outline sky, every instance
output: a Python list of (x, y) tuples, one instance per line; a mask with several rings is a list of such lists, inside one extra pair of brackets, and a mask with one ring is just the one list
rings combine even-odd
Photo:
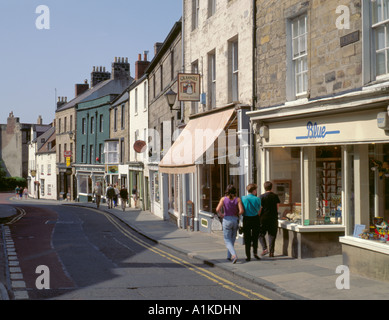
[[(182, 17), (182, 0), (38, 0), (0, 0), (0, 124), (6, 123), (8, 115), (12, 111), (15, 117), (19, 117), (21, 123), (36, 123), (39, 115), (43, 117), (43, 124), (50, 124), (55, 117), (56, 96), (65, 97), (70, 101), (74, 98), (76, 83), (83, 83), (86, 78), (90, 84), (90, 74), (94, 66), (103, 66), (110, 72), (115, 57), (129, 58), (131, 74), (134, 78), (135, 64), (139, 54), (149, 50), (149, 61), (154, 57), (154, 43), (163, 42), (176, 22)], [(38, 10), (41, 5), (46, 6), (46, 11)], [(41, 29), (43, 25), (50, 29)]]

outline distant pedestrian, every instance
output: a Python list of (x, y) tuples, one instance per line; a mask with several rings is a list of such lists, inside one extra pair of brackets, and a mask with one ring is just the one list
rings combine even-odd
[(19, 194), (18, 195), (21, 200), (23, 199), (23, 189), (24, 191), (23, 187), (20, 187), (19, 190)]
[[(265, 255), (269, 253), (269, 257), (274, 257), (275, 244), (278, 228), (278, 209), (280, 201), (279, 196), (272, 192), (273, 184), (269, 181), (264, 183), (265, 193), (260, 196), (262, 208), (260, 214), (260, 231), (259, 240), (262, 246), (263, 250), (262, 255)], [(268, 248), (265, 236), (268, 234), (269, 248)]]
[(106, 191), (107, 202), (108, 204), (108, 209), (109, 209), (113, 208), (113, 199), (115, 195), (115, 191), (111, 184), (109, 184)]
[(134, 207), (137, 208), (138, 194), (137, 187), (136, 184), (132, 190), (132, 196), (134, 203)]
[(102, 188), (100, 184), (100, 182), (97, 182), (93, 190), (93, 194), (96, 200), (97, 209), (99, 209), (100, 204), (101, 200), (102, 192)]
[(117, 186), (117, 184), (115, 184), (114, 187), (115, 194), (113, 200), (115, 208), (116, 206), (117, 208), (118, 203), (118, 199), (120, 192)]
[(244, 209), (243, 220), (243, 230), (245, 247), (246, 257), (246, 261), (251, 261), (251, 245), (253, 248), (253, 254), (256, 259), (260, 261), (260, 257), (258, 255), (258, 241), (260, 230), (260, 221), (259, 214), (261, 207), (261, 199), (257, 195), (257, 190), (258, 186), (255, 184), (251, 184), (247, 186), (248, 195), (243, 197), (242, 196), (242, 201)]
[(121, 205), (122, 205), (123, 213), (125, 210), (126, 204), (128, 200), (128, 193), (127, 188), (123, 185), (120, 191)]
[[(235, 264), (238, 259), (234, 246), (237, 235), (239, 224), (239, 216), (243, 214), (244, 210), (241, 199), (237, 195), (236, 189), (233, 185), (229, 185), (226, 190), (225, 197), (221, 198), (217, 207), (216, 211), (223, 219), (223, 229), (224, 239), (227, 249), (227, 259), (230, 260)], [(222, 209), (224, 209), (224, 213), (221, 213)]]
[(17, 199), (19, 195), (19, 188), (20, 190), (19, 186), (16, 186), (15, 191), (15, 195)]
[(23, 191), (23, 192), (25, 199), (28, 199), (28, 190), (26, 186)]

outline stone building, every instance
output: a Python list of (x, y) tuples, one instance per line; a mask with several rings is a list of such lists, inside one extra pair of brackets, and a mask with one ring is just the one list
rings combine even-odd
[[(252, 0), (208, 1), (183, 0), (183, 73), (200, 75), (200, 101), (183, 102), (185, 127), (160, 164), (160, 171), (168, 175), (170, 180), (175, 181), (184, 196), (181, 202), (182, 209), (180, 218), (182, 227), (188, 227), (206, 232), (211, 232), (213, 219), (216, 212), (217, 203), (224, 194), (227, 185), (234, 184), (240, 196), (245, 194), (245, 188), (250, 179), (249, 158), (249, 122), (245, 112), (251, 109), (253, 98), (253, 38), (252, 34), (254, 13)], [(184, 152), (184, 156), (176, 157)]]
[(255, 106), (256, 110), (249, 113), (257, 137), (256, 154), (258, 169), (257, 182), (261, 185), (268, 180), (273, 181), (275, 190), (281, 198), (277, 252), (299, 258), (325, 256), (343, 253), (345, 262), (353, 271), (379, 277), (388, 273), (387, 264), (389, 252), (387, 246), (377, 242), (358, 238), (359, 228), (368, 229), (376, 224), (378, 216), (389, 221), (389, 178), (389, 163), (388, 107), (389, 101), (389, 70), (386, 58), (388, 53), (388, 40), (384, 36), (389, 25), (389, 20), (386, 11), (387, 1), (352, 0), (339, 2), (334, 0), (288, 1), (275, 0), (271, 1), (257, 1), (256, 37), (257, 47), (254, 85), (258, 99)]
[(20, 118), (14, 116), (12, 111), (7, 119), (7, 124), (0, 125), (0, 159), (8, 177), (19, 177), (27, 179), (28, 175), (28, 143), (45, 132), (52, 125), (42, 125), (42, 116), (39, 116), (36, 124), (30, 124), (20, 123)]
[[(179, 191), (178, 181), (166, 175), (162, 175), (159, 171), (159, 162), (170, 147), (172, 142), (172, 135), (181, 121), (182, 115), (181, 110), (177, 111), (171, 111), (164, 95), (170, 90), (177, 92), (177, 76), (182, 67), (182, 53), (181, 32), (182, 26), (181, 21), (177, 21), (163, 43), (155, 43), (155, 55), (145, 72), (148, 76), (148, 105), (149, 151), (148, 166), (149, 178), (150, 210), (156, 215), (165, 219), (170, 219), (179, 224), (181, 207), (183, 206), (179, 204)], [(181, 109), (178, 100), (173, 107), (175, 109)]]

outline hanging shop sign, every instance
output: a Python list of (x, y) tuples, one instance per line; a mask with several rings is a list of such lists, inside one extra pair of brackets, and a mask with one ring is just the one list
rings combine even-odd
[(200, 101), (200, 74), (185, 74), (181, 73), (179, 74), (178, 75), (178, 100), (181, 101), (189, 101), (196, 102)]

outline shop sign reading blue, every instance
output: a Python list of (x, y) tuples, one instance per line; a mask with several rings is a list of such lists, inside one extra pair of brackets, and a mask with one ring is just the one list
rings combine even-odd
[(318, 122), (312, 123), (310, 120), (307, 125), (307, 135), (305, 136), (299, 136), (295, 138), (298, 140), (319, 139), (324, 139), (328, 135), (336, 135), (340, 134), (340, 130), (332, 131), (327, 131), (327, 130), (325, 126), (320, 126), (316, 123)]

